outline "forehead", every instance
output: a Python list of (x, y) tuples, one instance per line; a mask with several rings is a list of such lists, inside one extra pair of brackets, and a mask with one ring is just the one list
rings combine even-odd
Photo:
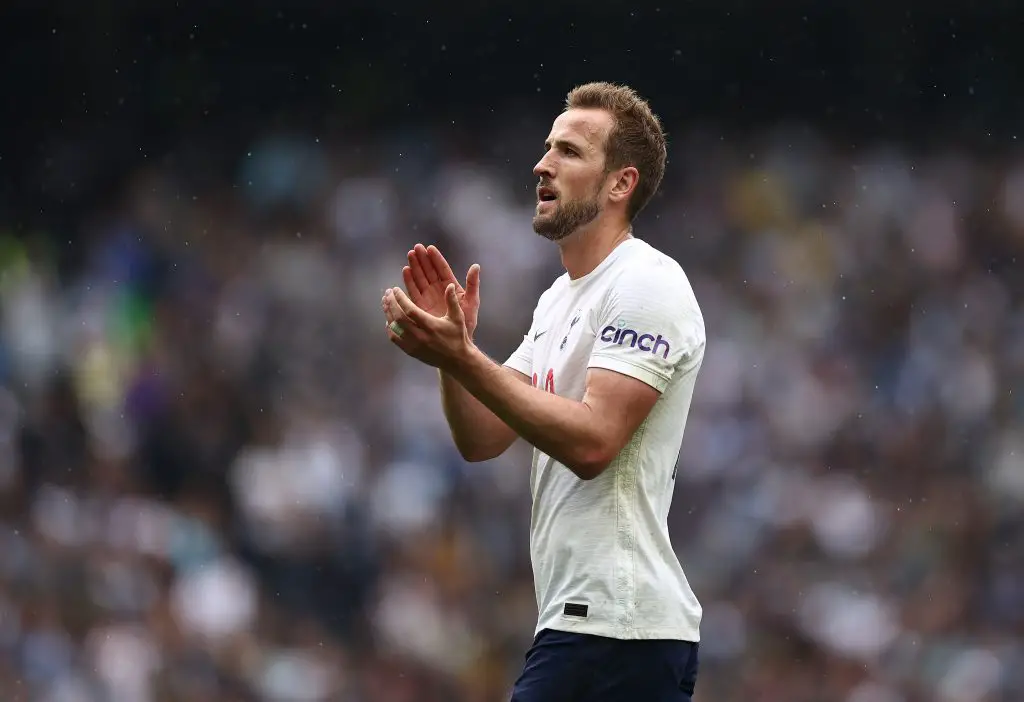
[(603, 146), (612, 126), (612, 117), (607, 111), (596, 109), (570, 109), (560, 114), (554, 121), (548, 140), (552, 142), (562, 140), (598, 148)]

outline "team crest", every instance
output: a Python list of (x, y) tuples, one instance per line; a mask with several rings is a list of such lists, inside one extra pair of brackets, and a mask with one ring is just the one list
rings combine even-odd
[(569, 334), (576, 325), (580, 320), (580, 310), (577, 310), (572, 320), (571, 320), (569, 329), (566, 334), (563, 338), (558, 349), (563, 352), (567, 344)]

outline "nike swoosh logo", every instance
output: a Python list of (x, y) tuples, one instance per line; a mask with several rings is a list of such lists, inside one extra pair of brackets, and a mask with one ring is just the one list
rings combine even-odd
[(545, 331), (536, 332), (533, 337), (534, 341), (535, 341), (546, 333), (546, 329)]

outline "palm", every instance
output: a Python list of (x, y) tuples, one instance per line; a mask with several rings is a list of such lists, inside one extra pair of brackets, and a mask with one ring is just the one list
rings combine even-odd
[(477, 323), (479, 307), (479, 267), (471, 268), (466, 289), (459, 283), (447, 262), (436, 247), (428, 248), (418, 245), (408, 253), (409, 264), (403, 271), (405, 286), (411, 300), (421, 309), (439, 318), (447, 315), (446, 291), (449, 285), (455, 284), (460, 307), (465, 318), (467, 328), (472, 335)]
[(410, 292), (410, 296), (414, 303), (422, 309), (438, 317), (444, 317), (447, 313), (447, 307), (445, 299), (445, 295), (448, 285), (454, 283), (464, 312), (466, 312), (464, 303), (465, 289), (453, 278), (446, 280), (439, 279), (435, 282), (429, 283), (425, 289), (414, 288)]

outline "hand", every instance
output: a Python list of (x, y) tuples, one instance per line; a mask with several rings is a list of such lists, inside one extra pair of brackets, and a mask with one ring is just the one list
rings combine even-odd
[(454, 285), (459, 305), (463, 313), (470, 338), (474, 335), (477, 326), (480, 303), (479, 284), (480, 265), (474, 264), (468, 271), (465, 289), (458, 282), (450, 266), (439, 250), (434, 246), (425, 247), (420, 243), (407, 253), (409, 264), (403, 268), (403, 275), (406, 291), (412, 302), (422, 310), (436, 317), (444, 317), (448, 312), (445, 295), (448, 287)]
[[(457, 284), (448, 284), (443, 297), (447, 313), (440, 317), (426, 311), (417, 306), (404, 291), (394, 287), (386, 291), (382, 303), (387, 321), (386, 329), (389, 340), (413, 358), (442, 370), (451, 370), (470, 354), (473, 348), (457, 291)], [(397, 323), (400, 333), (396, 333), (392, 323)]]

